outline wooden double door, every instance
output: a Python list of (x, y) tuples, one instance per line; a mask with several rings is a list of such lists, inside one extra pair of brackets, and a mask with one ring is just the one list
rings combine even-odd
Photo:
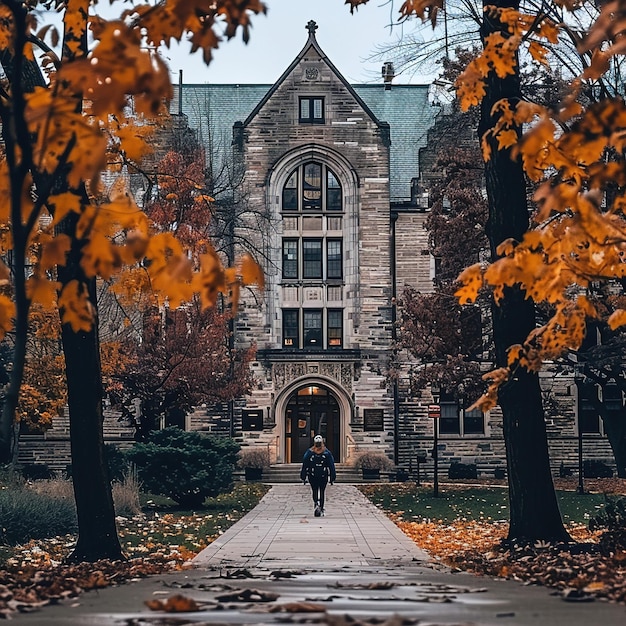
[(313, 445), (313, 439), (315, 435), (321, 434), (324, 438), (326, 444), (337, 462), (341, 457), (340, 438), (340, 409), (336, 397), (325, 387), (310, 385), (299, 389), (290, 397), (286, 406), (285, 423), (285, 462), (290, 463), (300, 463), (306, 450)]

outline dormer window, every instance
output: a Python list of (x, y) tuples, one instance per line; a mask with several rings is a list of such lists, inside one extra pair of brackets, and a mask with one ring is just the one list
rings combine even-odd
[(323, 124), (325, 120), (324, 117), (324, 97), (300, 97), (299, 102), (299, 123), (319, 124)]

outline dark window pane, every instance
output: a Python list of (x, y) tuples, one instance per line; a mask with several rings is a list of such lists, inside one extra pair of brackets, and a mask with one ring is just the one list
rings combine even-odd
[(342, 210), (342, 193), (340, 184), (331, 170), (327, 170), (327, 186), (326, 209), (329, 210)]
[(327, 240), (327, 278), (332, 279), (338, 279), (342, 277), (342, 240)]
[(442, 401), (440, 405), (441, 407), (441, 416), (439, 419), (439, 432), (443, 434), (460, 434), (460, 425), (458, 404), (454, 401)]
[(328, 329), (328, 347), (342, 347), (342, 340), (343, 310), (328, 310), (327, 315), (328, 323), (327, 321)]
[(578, 412), (579, 428), (582, 433), (600, 433), (600, 424), (598, 389), (595, 384), (586, 384), (581, 386), (579, 400)]
[(304, 347), (322, 347), (322, 311), (318, 310), (303, 311)]
[(303, 209), (321, 209), (321, 165), (317, 163), (309, 163), (304, 166), (303, 185)]
[(298, 170), (295, 170), (291, 175), (283, 189), (282, 202), (283, 210), (298, 210), (297, 201), (297, 192)]
[(289, 239), (290, 240), (283, 240), (283, 278), (294, 279), (298, 279), (298, 241)]
[(314, 278), (322, 278), (322, 241), (317, 239), (315, 240), (304, 239), (303, 242), (303, 277), (311, 279)]
[(620, 388), (615, 384), (608, 384), (603, 387), (602, 399), (606, 411), (621, 411), (623, 405), (622, 400), (622, 393)]
[(475, 409), (471, 411), (465, 410), (464, 413), (464, 434), (484, 434), (484, 413), (479, 409)]
[(298, 348), (299, 346), (299, 310), (285, 309), (283, 312), (283, 346)]

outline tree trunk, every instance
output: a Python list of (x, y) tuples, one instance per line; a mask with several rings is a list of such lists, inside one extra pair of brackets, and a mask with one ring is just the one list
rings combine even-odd
[[(62, 339), (66, 365), (68, 393), (73, 484), (78, 518), (78, 542), (68, 560), (74, 562), (91, 562), (101, 559), (119, 560), (124, 558), (117, 533), (112, 491), (107, 464), (104, 454), (102, 402), (103, 395), (97, 323), (96, 318), (89, 332), (82, 331), (76, 332), (66, 323), (62, 328)], [(59, 280), (63, 286), (77, 277), (88, 287), (90, 300), (95, 309), (95, 279), (86, 281), (79, 267), (80, 249), (75, 241), (66, 266), (59, 268)]]
[[(571, 541), (563, 525), (556, 497), (550, 468), (545, 424), (538, 376), (522, 369), (499, 390), (499, 402), (503, 415), (503, 426), (508, 468), (510, 515), (509, 540), (528, 541)], [(510, 150), (499, 150), (496, 142), (491, 140), (492, 153), (485, 165), (486, 186), (489, 206), (489, 220), (487, 230), (491, 248), (492, 261), (497, 258), (496, 249), (501, 242), (511, 237), (519, 241), (528, 227), (528, 213), (525, 178), (520, 160), (512, 158)], [(534, 303), (526, 299), (520, 288), (507, 289), (499, 306), (493, 306), (493, 324), (497, 366), (505, 366), (507, 362), (506, 351), (509, 346), (522, 342), (535, 327)], [(505, 97), (513, 108), (521, 98), (519, 72), (500, 80), (492, 70), (487, 80), (486, 95), (481, 104), (480, 137), (496, 123), (497, 117), (491, 113), (493, 105)], [(481, 30), (483, 42), (489, 34), (502, 30), (496, 19), (485, 17)], [(520, 3), (515, 0), (484, 0), (484, 6), (490, 5), (518, 9)]]
[(603, 411), (602, 418), (605, 432), (613, 453), (616, 465), (618, 478), (626, 478), (626, 416), (623, 410), (618, 412)]

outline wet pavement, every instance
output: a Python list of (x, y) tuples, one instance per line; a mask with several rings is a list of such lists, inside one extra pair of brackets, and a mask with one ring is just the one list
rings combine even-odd
[[(328, 486), (326, 517), (314, 518), (309, 486), (276, 484), (257, 506), (196, 557), (191, 569), (85, 594), (62, 605), (46, 607), (37, 613), (16, 616), (17, 623), (68, 626), (79, 625), (162, 626), (248, 624), (329, 624), (333, 626), (383, 624), (390, 626), (516, 626), (527, 625), (566, 626), (626, 625), (626, 607), (600, 601), (571, 603), (547, 588), (453, 572), (432, 560), (350, 484)], [(169, 608), (186, 609), (182, 612), (167, 612)]]

